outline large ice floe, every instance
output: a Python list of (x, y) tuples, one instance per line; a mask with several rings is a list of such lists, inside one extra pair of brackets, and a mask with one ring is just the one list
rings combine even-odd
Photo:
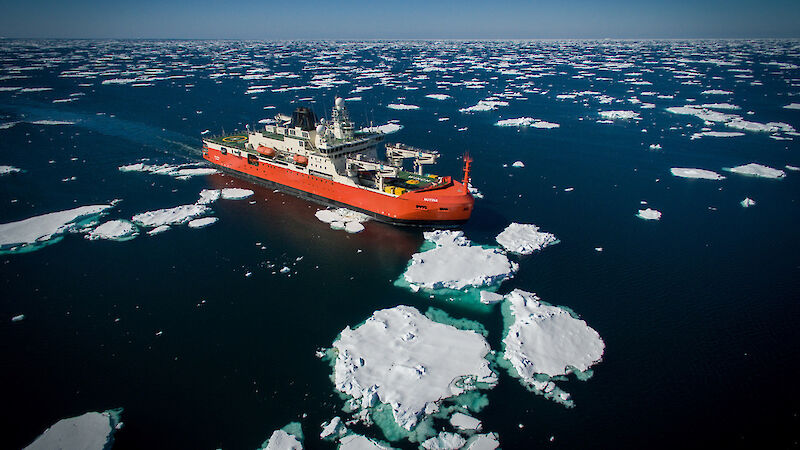
[(92, 240), (100, 240), (127, 241), (135, 238), (138, 234), (138, 229), (136, 225), (126, 220), (112, 220), (104, 223), (91, 230), (86, 236), (87, 239)]
[(477, 297), (480, 289), (495, 289), (505, 280), (512, 277), (519, 267), (517, 263), (511, 261), (499, 248), (473, 245), (471, 241), (465, 237), (463, 231), (437, 230), (424, 233), (425, 242), (418, 253), (414, 254), (405, 273), (394, 284), (415, 291), (423, 290), (431, 294), (471, 296)]
[(145, 212), (133, 216), (131, 221), (143, 227), (154, 228), (166, 225), (179, 225), (188, 222), (209, 212), (211, 208), (202, 204), (188, 204), (174, 207)]
[(154, 174), (171, 176), (177, 179), (187, 179), (194, 176), (200, 176), (218, 173), (219, 171), (215, 169), (206, 167), (199, 167), (197, 163), (183, 164), (171, 164), (151, 165), (142, 162), (120, 166), (118, 170), (124, 172), (144, 172)]
[(113, 442), (113, 435), (121, 426), (120, 417), (122, 408), (103, 412), (89, 412), (80, 416), (60, 420), (49, 428), (24, 450), (78, 449), (87, 450), (98, 450), (111, 449)]
[(330, 225), (333, 230), (344, 230), (349, 233), (357, 233), (364, 230), (362, 223), (367, 221), (371, 218), (365, 214), (354, 211), (344, 208), (333, 208), (316, 211), (315, 215), (319, 220)]
[[(357, 418), (368, 423), (375, 422), (390, 440), (407, 438), (418, 443), (436, 434), (430, 423), (434, 414), (450, 414), (453, 410), (466, 411), (462, 406), (448, 408), (442, 405), (446, 401), (458, 403), (476, 410), (483, 404), (472, 396), (481, 394), (475, 390), (490, 388), (496, 384), (497, 378), (486, 358), (490, 353), (489, 345), (481, 334), (470, 327), (481, 328), (479, 324), (454, 320), (437, 310), (429, 311), (427, 317), (411, 306), (400, 305), (393, 308), (376, 311), (363, 323), (353, 328), (347, 327), (339, 335), (328, 354), (333, 364), (335, 388), (347, 398), (346, 410), (355, 413)], [(448, 319), (453, 325), (441, 323)], [(435, 317), (439, 322), (432, 320), (429, 316)]]
[(0, 254), (9, 253), (21, 253), (36, 250), (48, 244), (56, 242), (66, 233), (80, 231), (94, 225), (97, 221), (113, 205), (90, 205), (63, 211), (50, 213), (15, 222), (0, 224)]
[(578, 379), (588, 379), (592, 374), (589, 368), (601, 361), (605, 345), (598, 333), (583, 321), (574, 316), (569, 310), (542, 302), (535, 294), (517, 289), (505, 296), (505, 301), (502, 308), (506, 332), (503, 342), (504, 351), (500, 362), (508, 368), (511, 375), (516, 377), (530, 390), (569, 407), (574, 406), (569, 394), (556, 386), (554, 378), (574, 373)]
[(497, 242), (505, 249), (510, 252), (525, 255), (530, 254), (545, 247), (559, 243), (555, 235), (539, 230), (538, 226), (531, 224), (512, 223), (496, 237)]
[(749, 164), (738, 166), (732, 168), (724, 169), (730, 172), (745, 175), (767, 178), (777, 179), (785, 177), (786, 173), (782, 170), (773, 168), (755, 163), (749, 163)]
[(300, 424), (296, 422), (292, 422), (281, 429), (274, 431), (269, 438), (260, 446), (259, 450), (302, 450), (304, 437)]
[(671, 168), (671, 174), (677, 177), (688, 178), (692, 178), (712, 180), (721, 180), (725, 178), (725, 177), (713, 171), (703, 169), (689, 168)]
[(500, 120), (494, 124), (497, 126), (506, 127), (526, 127), (548, 129), (557, 128), (561, 126), (557, 123), (548, 122), (538, 119), (527, 117), (522, 117), (520, 118), (516, 118)]

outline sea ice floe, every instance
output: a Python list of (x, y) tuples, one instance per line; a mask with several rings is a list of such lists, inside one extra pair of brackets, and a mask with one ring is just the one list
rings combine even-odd
[(391, 122), (386, 124), (378, 126), (366, 127), (361, 129), (360, 131), (365, 132), (380, 133), (387, 134), (394, 133), (402, 129), (403, 129), (403, 125), (397, 123)]
[(746, 208), (752, 206), (753, 206), (757, 203), (753, 199), (746, 197), (745, 199), (740, 202), (741, 206)]
[(188, 222), (188, 226), (191, 228), (203, 228), (215, 223), (218, 221), (218, 217), (204, 217), (202, 218), (194, 219)]
[(193, 219), (208, 213), (210, 210), (207, 206), (198, 204), (192, 204), (188, 205), (182, 205), (175, 207), (162, 209), (141, 213), (133, 216), (132, 221), (141, 226), (151, 228), (159, 227), (163, 225), (176, 225), (186, 223)]
[(729, 91), (714, 89), (710, 90), (706, 90), (702, 92), (701, 93), (701, 94), (708, 95), (729, 95), (734, 93), (730, 91)]
[(249, 189), (235, 188), (225, 188), (221, 190), (221, 198), (229, 200), (237, 200), (249, 198), (250, 196), (254, 195), (254, 191)]
[(429, 94), (424, 97), (438, 100), (445, 100), (449, 98), (451, 98), (451, 96), (446, 94)]
[(343, 330), (333, 344), (334, 383), (337, 390), (349, 397), (348, 406), (352, 411), (375, 409), (381, 404), (389, 406), (393, 423), (409, 432), (428, 415), (438, 411), (441, 401), (481, 388), (488, 388), (496, 385), (497, 379), (486, 357), (491, 351), (484, 337), (472, 330), (463, 330), (431, 320), (412, 307), (401, 305), (393, 308), (376, 311), (362, 324), (352, 329), (348, 327)]
[(281, 429), (273, 431), (269, 439), (262, 444), (259, 450), (303, 450), (302, 442), (304, 438), (300, 424), (296, 422), (292, 422)]
[(521, 161), (517, 161), (512, 164), (512, 167), (520, 168), (524, 168), (525, 166), (523, 162)]
[(460, 290), (470, 287), (475, 288), (495, 286), (514, 275), (519, 265), (513, 262), (498, 248), (475, 246), (465, 237), (462, 231), (438, 230), (424, 233), (426, 243), (419, 253), (413, 255), (408, 267), (402, 278), (413, 289), (425, 289), (432, 290), (445, 289)]
[(691, 168), (671, 168), (671, 174), (678, 177), (687, 178), (695, 178), (713, 180), (721, 180), (725, 178), (725, 177), (713, 171), (701, 169)]
[(104, 223), (91, 230), (86, 236), (87, 239), (92, 240), (98, 240), (100, 239), (118, 241), (126, 241), (135, 238), (138, 234), (138, 228), (132, 223), (126, 220), (112, 220)]
[(610, 120), (638, 120), (641, 118), (639, 114), (633, 111), (627, 110), (614, 110), (610, 111), (599, 111), (598, 114), (605, 119)]
[(527, 127), (549, 129), (561, 127), (556, 123), (547, 122), (542, 120), (528, 117), (520, 117), (522, 118), (517, 118), (501, 120), (495, 123), (496, 126), (509, 127)]
[(503, 305), (504, 320), (507, 331), (503, 341), (503, 360), (510, 364), (510, 374), (518, 378), (528, 389), (552, 399), (567, 406), (572, 406), (569, 394), (554, 385), (552, 378), (573, 373), (580, 379), (585, 379), (591, 375), (590, 368), (601, 361), (605, 345), (599, 334), (582, 320), (575, 317), (566, 309), (541, 302), (535, 294), (517, 289), (505, 296), (506, 301)]
[(195, 176), (211, 175), (220, 172), (214, 168), (198, 167), (197, 163), (175, 165), (173, 164), (151, 165), (143, 163), (136, 163), (121, 166), (117, 169), (122, 172), (144, 172), (154, 174), (171, 176), (180, 179), (186, 179)]
[(783, 108), (788, 109), (796, 110), (800, 110), (800, 103), (790, 103), (790, 104), (783, 106)]
[(731, 137), (738, 137), (746, 135), (741, 132), (731, 132), (709, 131), (703, 131), (701, 132), (693, 133), (690, 139), (692, 140), (699, 139), (703, 137), (724, 137), (722, 138)]
[(480, 291), (479, 299), (481, 303), (489, 305), (501, 302), (505, 298), (501, 295), (490, 291), (484, 290)]
[(114, 432), (121, 426), (120, 417), (122, 408), (103, 412), (89, 412), (80, 416), (60, 420), (49, 428), (29, 445), (24, 450), (31, 450), (74, 449), (97, 450), (112, 448)]
[(481, 112), (494, 110), (501, 106), (508, 106), (509, 103), (505, 101), (480, 100), (477, 104), (469, 107), (459, 109), (459, 112), (466, 113)]
[(466, 414), (460, 412), (456, 412), (451, 416), (450, 421), (451, 425), (460, 430), (472, 430), (479, 431), (482, 427), (482, 422), (475, 418)]
[(442, 431), (436, 436), (430, 438), (422, 443), (421, 447), (427, 450), (454, 450), (462, 448), (466, 444), (466, 440), (461, 436), (455, 433)]
[(465, 450), (493, 450), (499, 448), (499, 438), (497, 433), (488, 433), (486, 434), (480, 434), (470, 437), (463, 448)]
[(329, 422), (324, 422), (321, 427), (322, 427), (322, 431), (320, 433), (320, 438), (328, 440), (337, 440), (339, 439), (348, 433), (348, 429), (342, 421), (340, 417), (336, 416)]
[(218, 189), (203, 189), (199, 195), (199, 200), (195, 203), (205, 205), (213, 203), (219, 199), (221, 195), (221, 191)]
[(5, 165), (0, 165), (0, 176), (9, 174), (13, 173), (22, 172), (22, 169), (20, 169), (16, 167)]
[(393, 448), (386, 444), (366, 437), (358, 434), (353, 433), (345, 436), (340, 439), (339, 442), (338, 450), (392, 450)]
[(496, 237), (496, 241), (507, 251), (518, 254), (527, 255), (559, 242), (555, 235), (539, 230), (538, 226), (531, 224), (512, 223)]
[(724, 169), (734, 173), (759, 177), (777, 179), (782, 178), (786, 175), (784, 171), (755, 163), (751, 163), (727, 169)]
[(644, 220), (660, 220), (662, 214), (660, 211), (650, 208), (648, 208), (643, 210), (639, 210), (637, 216), (638, 217)]
[(55, 242), (62, 234), (76, 231), (96, 221), (104, 212), (113, 207), (112, 205), (91, 205), (42, 215), (15, 222), (0, 224), (0, 253), (15, 253), (35, 250), (49, 243)]
[(362, 223), (367, 221), (371, 218), (365, 214), (344, 208), (334, 208), (330, 209), (320, 210), (315, 213), (318, 220), (329, 224), (332, 229), (339, 230), (344, 230), (350, 233), (357, 233), (364, 230)]
[(396, 110), (415, 110), (420, 109), (420, 107), (416, 105), (408, 104), (388, 104), (387, 107), (388, 108)]

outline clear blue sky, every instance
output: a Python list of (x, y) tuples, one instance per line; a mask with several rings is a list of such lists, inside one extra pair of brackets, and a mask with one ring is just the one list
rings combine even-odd
[(122, 0), (112, 1), (80, 0), (0, 0), (0, 37), (249, 39), (399, 39), (482, 38), (486, 39), (525, 38), (721, 38), (800, 37), (800, 0), (635, 0), (588, 0), (542, 1), (408, 0), (383, 1), (345, 0), (242, 1), (236, 2), (169, 0)]

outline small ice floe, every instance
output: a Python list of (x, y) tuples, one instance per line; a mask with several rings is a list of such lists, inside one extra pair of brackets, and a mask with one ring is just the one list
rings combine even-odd
[(77, 231), (97, 221), (113, 205), (91, 205), (42, 215), (15, 222), (0, 224), (0, 254), (7, 253), (20, 253), (38, 249), (49, 243), (57, 242), (58, 238), (64, 234)]
[(661, 150), (662, 148), (663, 147), (659, 144), (650, 144), (649, 147), (650, 150)]
[(599, 111), (598, 114), (603, 118), (607, 120), (637, 120), (641, 119), (640, 115), (634, 111), (626, 110), (614, 110), (610, 111)]
[(482, 422), (474, 417), (459, 412), (456, 412), (451, 416), (450, 421), (451, 425), (460, 430), (469, 430), (480, 431), (482, 427)]
[(203, 130), (201, 133), (201, 135), (205, 135), (211, 132), (209, 131), (211, 130), (205, 129), (207, 130)]
[(793, 103), (783, 106), (784, 109), (799, 110), (800, 110), (800, 103)]
[(421, 444), (421, 447), (427, 450), (452, 450), (461, 449), (466, 444), (466, 440), (461, 436), (455, 433), (442, 431), (438, 435), (428, 439)]
[(141, 226), (151, 228), (159, 227), (163, 225), (177, 225), (186, 223), (193, 219), (208, 213), (211, 210), (205, 205), (192, 204), (190, 205), (181, 205), (176, 207), (163, 209), (141, 213), (133, 216), (132, 221)]
[(50, 427), (32, 443), (25, 448), (25, 450), (76, 449), (101, 450), (112, 447), (114, 433), (121, 427), (120, 416), (122, 408), (101, 412), (89, 412), (80, 416), (60, 420)]
[(416, 105), (408, 104), (396, 104), (392, 103), (394, 104), (389, 104), (388, 103), (387, 108), (397, 110), (416, 110), (420, 109), (420, 107)]
[(202, 218), (194, 219), (188, 222), (188, 226), (191, 228), (203, 228), (212, 225), (218, 221), (218, 217), (204, 217)]
[(150, 165), (143, 163), (136, 163), (117, 167), (120, 172), (142, 172), (154, 174), (171, 176), (177, 179), (187, 179), (194, 176), (199, 176), (215, 174), (220, 171), (212, 168), (198, 167), (196, 163), (176, 165), (170, 164), (154, 165)]
[(361, 213), (344, 208), (335, 208), (331, 209), (319, 210), (314, 215), (321, 221), (329, 224), (332, 229), (339, 230), (344, 230), (350, 233), (357, 233), (364, 230), (362, 223), (371, 219), (365, 214)]
[(161, 225), (147, 232), (148, 235), (155, 235), (167, 231), (171, 228), (169, 225)]
[(442, 101), (443, 100), (445, 100), (451, 98), (451, 96), (446, 94), (428, 94), (424, 97)]
[(497, 433), (488, 433), (486, 434), (478, 434), (468, 438), (463, 448), (465, 450), (493, 450), (499, 448), (500, 444)]
[(800, 167), (798, 167), (786, 164), (785, 167), (787, 170), (794, 171), (800, 171)]
[(485, 196), (475, 187), (469, 181), (467, 187), (469, 192), (473, 197), (477, 199), (481, 199)]
[(765, 178), (778, 179), (782, 178), (786, 175), (784, 171), (755, 163), (750, 163), (748, 164), (726, 169), (724, 169), (730, 172), (739, 174)]
[(25, 319), (25, 315), (24, 314), (20, 314), (12, 317), (11, 321), (14, 322), (19, 322)]
[(662, 214), (660, 211), (650, 208), (638, 211), (637, 217), (644, 220), (660, 220)]
[(86, 236), (87, 239), (92, 240), (98, 240), (100, 239), (118, 241), (126, 241), (135, 238), (138, 234), (138, 228), (132, 222), (125, 220), (111, 220), (113, 221), (108, 221), (91, 230)]
[(501, 295), (490, 291), (485, 290), (481, 290), (480, 293), (479, 299), (481, 303), (489, 305), (494, 304), (501, 302), (505, 298)]
[(9, 174), (14, 173), (22, 172), (22, 169), (17, 168), (17, 167), (5, 165), (0, 165), (0, 176)]
[(360, 131), (364, 132), (379, 133), (387, 134), (394, 133), (403, 129), (403, 125), (398, 123), (390, 122), (389, 123), (382, 125), (362, 128)]
[(336, 416), (329, 422), (324, 422), (321, 426), (322, 430), (319, 435), (321, 439), (328, 440), (337, 440), (344, 436), (348, 433), (348, 429), (342, 421), (340, 417)]
[(465, 113), (482, 112), (494, 110), (501, 106), (507, 106), (510, 104), (508, 102), (504, 101), (484, 100), (480, 100), (477, 104), (469, 107), (459, 109), (459, 112)]
[(338, 450), (390, 450), (394, 449), (387, 444), (358, 434), (353, 433), (345, 436), (340, 439), (339, 442)]
[(524, 168), (525, 166), (523, 162), (521, 161), (517, 161), (512, 164), (512, 167), (519, 168)]
[[(491, 351), (484, 337), (472, 330), (465, 330), (433, 321), (411, 306), (400, 305), (393, 308), (375, 311), (370, 318), (355, 328), (346, 327), (333, 344), (331, 352), (334, 374), (334, 383), (337, 390), (349, 397), (346, 408), (352, 411), (360, 411), (391, 408), (392, 420), (404, 430), (411, 431), (430, 414), (438, 410), (441, 402), (449, 398), (481, 388), (492, 388), (498, 381), (486, 357)], [(364, 414), (356, 414), (364, 420), (369, 420)]]
[(746, 198), (740, 202), (741, 206), (746, 208), (748, 207), (753, 206), (757, 203), (752, 199), (748, 198)]
[(574, 406), (567, 393), (555, 386), (552, 378), (573, 373), (580, 379), (586, 379), (591, 375), (590, 368), (601, 361), (605, 345), (599, 334), (593, 329), (566, 309), (541, 302), (535, 294), (517, 289), (505, 296), (509, 313), (504, 315), (506, 334), (503, 340), (503, 352), (502, 359), (510, 365), (509, 371), (511, 375), (518, 378), (528, 389), (569, 407)]
[(56, 120), (38, 120), (34, 121), (28, 122), (35, 125), (47, 125), (51, 126), (58, 125), (73, 125), (77, 122), (70, 121)]
[(520, 117), (522, 118), (517, 118), (501, 120), (495, 123), (496, 126), (507, 127), (526, 127), (546, 129), (558, 128), (560, 125), (556, 123), (547, 122), (542, 120), (528, 117)]
[(711, 180), (720, 180), (725, 179), (725, 177), (713, 171), (701, 169), (691, 168), (671, 168), (671, 174), (677, 177), (688, 178), (704, 179)]
[(731, 132), (709, 131), (703, 131), (701, 132), (693, 133), (690, 139), (692, 140), (699, 139), (703, 137), (718, 137), (722, 138), (737, 137), (743, 136), (746, 134), (739, 132)]
[(438, 230), (424, 233), (426, 241), (421, 252), (414, 254), (407, 269), (401, 278), (410, 288), (434, 290), (443, 289), (462, 290), (469, 287), (477, 288), (495, 286), (512, 277), (520, 266), (513, 262), (498, 248), (473, 245), (464, 235), (462, 231)]
[(304, 438), (300, 423), (293, 422), (280, 429), (274, 431), (269, 438), (260, 446), (259, 450), (302, 450), (303, 446), (302, 442)]
[(701, 94), (708, 95), (730, 95), (734, 93), (730, 91), (721, 90), (717, 89), (712, 89), (710, 90), (706, 90), (702, 92), (701, 93)]
[(603, 247), (596, 247), (593, 249), (597, 252), (603, 252)]
[(218, 189), (203, 189), (199, 195), (200, 197), (196, 203), (198, 204), (205, 205), (210, 204), (215, 202), (219, 199), (221, 195), (221, 191)]
[(551, 245), (556, 244), (560, 242), (555, 235), (539, 230), (539, 227), (533, 224), (528, 224), (512, 223), (496, 237), (496, 241), (507, 251), (518, 254), (527, 255)]
[(221, 190), (221, 198), (228, 200), (236, 200), (245, 199), (250, 197), (254, 195), (254, 191), (249, 189), (235, 188), (225, 188)]

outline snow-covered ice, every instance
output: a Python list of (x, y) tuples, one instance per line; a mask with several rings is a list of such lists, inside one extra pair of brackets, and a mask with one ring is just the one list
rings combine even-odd
[(344, 230), (350, 233), (357, 233), (364, 230), (362, 223), (367, 221), (371, 218), (365, 214), (354, 211), (344, 208), (334, 208), (316, 211), (315, 215), (319, 220), (330, 225), (332, 229), (340, 230)]
[(108, 221), (91, 230), (86, 236), (87, 239), (92, 240), (97, 240), (101, 239), (119, 241), (125, 241), (135, 238), (138, 234), (138, 228), (132, 222), (125, 220), (111, 220), (113, 221)]
[(482, 422), (475, 418), (466, 414), (460, 412), (456, 412), (451, 416), (450, 421), (451, 425), (460, 430), (474, 430), (479, 431), (482, 427)]
[(199, 195), (199, 200), (195, 203), (205, 205), (213, 203), (219, 199), (221, 195), (221, 191), (218, 189), (203, 189)]
[(641, 118), (639, 114), (634, 111), (626, 110), (613, 110), (609, 111), (599, 111), (598, 114), (605, 119), (610, 120), (637, 120)]
[(49, 428), (28, 446), (24, 450), (80, 449), (85, 450), (101, 450), (111, 448), (113, 441), (113, 435), (118, 428), (120, 416), (122, 409), (101, 412), (89, 412), (80, 416), (60, 420)]
[(745, 198), (745, 199), (740, 202), (741, 206), (746, 208), (752, 206), (753, 206), (756, 204), (755, 200), (752, 199), (748, 197)]
[(50, 213), (15, 222), (0, 224), (0, 251), (23, 251), (38, 248), (37, 244), (43, 244), (63, 234), (74, 231), (81, 227), (83, 223), (95, 220), (101, 216), (105, 211), (113, 207), (112, 205), (90, 205), (63, 211)]
[(777, 179), (782, 178), (786, 175), (784, 171), (755, 163), (749, 163), (749, 164), (738, 166), (731, 168), (725, 169), (733, 173), (758, 177)]
[(425, 96), (425, 97), (437, 100), (445, 100), (449, 98), (451, 98), (451, 96), (446, 94), (429, 94)]
[(689, 178), (695, 178), (713, 180), (721, 180), (725, 178), (725, 177), (713, 171), (701, 169), (691, 168), (671, 168), (671, 174), (678, 177)]
[(782, 107), (786, 109), (796, 110), (800, 110), (800, 103), (791, 103)]
[(387, 134), (394, 133), (403, 129), (403, 125), (393, 122), (389, 122), (389, 123), (382, 125), (362, 128), (360, 131), (365, 132), (380, 133)]
[(204, 217), (202, 218), (194, 219), (188, 222), (188, 226), (191, 228), (203, 228), (215, 223), (218, 221), (218, 217)]
[(254, 195), (254, 191), (249, 189), (235, 188), (225, 188), (221, 190), (221, 198), (229, 200), (237, 200), (249, 198), (250, 196)]
[(555, 235), (539, 230), (538, 226), (531, 224), (512, 223), (496, 237), (496, 241), (505, 249), (509, 252), (526, 255), (542, 249), (547, 246), (555, 244), (559, 242)]
[(512, 164), (512, 167), (519, 168), (524, 168), (525, 166), (523, 162), (521, 161), (517, 161)]
[(466, 444), (466, 440), (458, 434), (449, 432), (442, 431), (436, 436), (430, 438), (422, 443), (421, 447), (427, 450), (454, 450), (462, 448)]
[(438, 230), (424, 233), (425, 240), (435, 245), (433, 249), (414, 254), (407, 270), (403, 275), (404, 280), (413, 287), (431, 289), (462, 289), (466, 287), (479, 287), (496, 285), (509, 278), (517, 271), (518, 265), (510, 260), (497, 248), (474, 246), (464, 235), (462, 231)]
[(660, 211), (650, 208), (648, 208), (643, 210), (639, 210), (637, 216), (638, 217), (644, 220), (660, 220), (662, 214)]
[(4, 165), (0, 165), (0, 176), (9, 174), (14, 173), (20, 172), (23, 170), (13, 166)]
[(533, 293), (516, 289), (507, 295), (504, 312), (507, 328), (507, 332), (503, 340), (504, 351), (503, 357), (513, 368), (512, 375), (518, 376), (523, 384), (530, 389), (546, 395), (552, 392), (553, 399), (570, 406), (569, 395), (556, 387), (549, 378), (577, 372), (583, 373), (601, 360), (605, 345), (599, 334), (582, 320), (572, 316), (566, 309), (544, 303)]
[(420, 109), (420, 107), (416, 105), (408, 104), (388, 104), (387, 107), (388, 108), (396, 110), (415, 110)]
[(528, 117), (520, 117), (522, 118), (504, 119), (495, 123), (496, 126), (507, 127), (527, 127), (547, 129), (557, 128), (561, 125), (537, 119)]
[(304, 437), (300, 423), (296, 422), (292, 422), (281, 429), (273, 431), (269, 439), (262, 444), (259, 450), (302, 450), (303, 448), (302, 442)]
[(490, 387), (497, 383), (497, 377), (486, 358), (490, 351), (489, 345), (481, 335), (473, 331), (463, 330), (431, 320), (413, 307), (401, 305), (393, 308), (376, 311), (362, 324), (353, 329), (346, 327), (333, 344), (336, 356), (334, 364), (334, 382), (336, 389), (353, 399), (348, 402), (353, 410), (366, 409), (377, 406), (379, 402), (391, 407), (393, 419), (401, 428), (411, 431), (426, 415), (436, 411), (442, 400), (485, 386)]
[(141, 226), (154, 228), (164, 225), (176, 225), (186, 223), (193, 219), (208, 213), (210, 210), (206, 205), (191, 204), (189, 205), (182, 205), (172, 208), (168, 208), (145, 212), (133, 216), (132, 221)]
[(480, 293), (479, 299), (481, 303), (489, 305), (501, 302), (505, 298), (501, 295), (490, 291), (485, 290), (481, 290)]
[(338, 450), (391, 450), (392, 447), (358, 434), (349, 434), (340, 439), (339, 443)]
[(186, 179), (195, 176), (211, 175), (220, 172), (214, 168), (200, 167), (196, 163), (175, 165), (173, 164), (149, 165), (144, 163), (136, 163), (121, 166), (117, 169), (122, 172), (142, 172), (154, 174), (170, 176), (181, 179)]
[(480, 434), (470, 437), (463, 448), (465, 450), (493, 450), (499, 448), (500, 445), (497, 433), (488, 433), (486, 434)]

